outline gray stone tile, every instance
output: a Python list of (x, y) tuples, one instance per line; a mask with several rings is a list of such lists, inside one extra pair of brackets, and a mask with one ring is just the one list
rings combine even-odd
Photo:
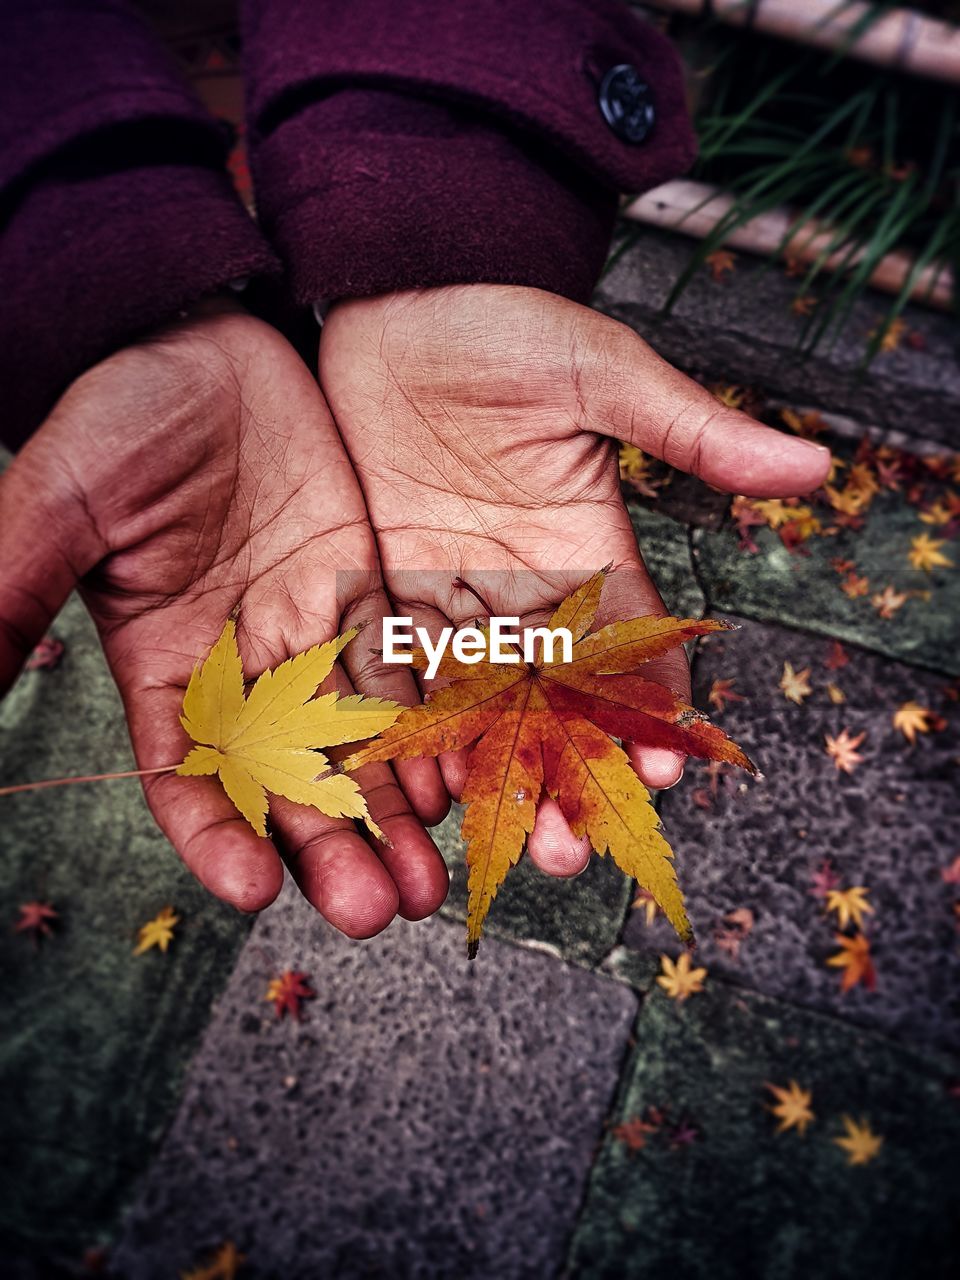
[[(192, 1066), (184, 1101), (159, 1158), (144, 1182), (114, 1264), (130, 1280), (165, 1277), (225, 1237), (233, 1237), (248, 1255), (253, 1276), (314, 1277), (542, 1277), (557, 1273), (616, 1084), (637, 1001), (624, 986), (488, 937), (475, 963), (466, 962), (460, 928), (438, 919), (416, 925), (399, 923), (371, 943), (357, 944), (338, 936), (289, 891), (259, 919)], [(277, 1020), (262, 998), (269, 976), (287, 965), (308, 971), (318, 992), (299, 1024)]]
[[(711, 974), (705, 991), (679, 1006), (658, 990), (645, 1000), (636, 1028), (636, 1044), (612, 1122), (593, 1172), (566, 1274), (573, 1280), (805, 1280), (902, 1280), (911, 1276), (942, 1280), (954, 1275), (958, 1245), (957, 1187), (960, 1176), (960, 1108), (948, 1092), (956, 1064), (930, 1053), (916, 1054), (874, 1034), (714, 981)], [(814, 1120), (802, 1138), (795, 1130), (776, 1136), (765, 1081), (785, 1087), (792, 1078), (811, 1092)], [(842, 1114), (865, 1118), (884, 1142), (874, 1162), (854, 1168), (831, 1139), (842, 1134)], [(619, 1124), (644, 1115), (649, 1107), (665, 1109), (667, 1124), (632, 1152), (614, 1131)], [(683, 1121), (698, 1132), (693, 1144), (671, 1148), (670, 1129)]]
[[(153, 823), (135, 779), (0, 799), (0, 961), (5, 987), (0, 1020), (0, 1086), (4, 1101), (0, 1123), (0, 1232), (23, 1242), (39, 1241), (46, 1249), (78, 1250), (110, 1226), (133, 1178), (144, 1167), (177, 1103), (183, 1070), (249, 928), (249, 921), (199, 888)], [(0, 706), (0, 785), (63, 775), (133, 768), (122, 709), (86, 612), (75, 598), (57, 620), (54, 630), (67, 646), (58, 669), (25, 673)], [(20, 902), (49, 898), (60, 913), (56, 934), (37, 948), (12, 929)], [(183, 920), (168, 954), (131, 955), (138, 928), (171, 903)]]
[[(616, 943), (631, 898), (633, 882), (620, 871), (609, 857), (592, 857), (586, 871), (571, 879), (560, 879), (546, 875), (525, 855), (509, 874), (497, 894), (484, 927), (484, 935), (543, 947), (573, 963), (595, 968)], [(451, 888), (441, 914), (458, 921), (466, 920), (467, 878), (464, 843), (459, 834), (463, 808), (454, 804), (445, 822), (431, 831), (451, 871)], [(465, 929), (462, 935), (465, 948)]]
[(633, 327), (674, 365), (712, 380), (760, 386), (784, 399), (817, 405), (887, 427), (902, 428), (907, 416), (913, 434), (956, 446), (960, 421), (960, 374), (955, 323), (950, 318), (915, 307), (906, 308), (904, 320), (923, 334), (925, 350), (900, 349), (877, 356), (865, 377), (860, 371), (869, 336), (890, 304), (878, 295), (867, 295), (853, 309), (838, 340), (806, 359), (796, 350), (803, 323), (788, 310), (797, 285), (762, 260), (740, 253), (735, 274), (718, 284), (704, 270), (697, 274), (668, 316), (661, 311), (674, 283), (688, 262), (694, 246), (691, 239), (643, 227), (634, 246), (621, 255), (599, 285), (594, 299), (596, 307)]
[[(731, 704), (716, 720), (757, 760), (766, 777), (758, 783), (741, 776), (722, 779), (712, 799), (705, 766), (691, 761), (682, 785), (660, 796), (664, 829), (676, 852), (678, 873), (699, 940), (699, 959), (715, 973), (757, 989), (838, 1014), (906, 1041), (960, 1049), (960, 951), (952, 905), (957, 892), (940, 874), (958, 854), (960, 710), (944, 696), (945, 679), (851, 648), (849, 665), (833, 673), (823, 666), (831, 647), (823, 638), (747, 621), (739, 632), (712, 637), (702, 646), (694, 669), (697, 700), (702, 707), (714, 677), (732, 678), (745, 701)], [(834, 920), (811, 893), (811, 876), (825, 858), (831, 859), (842, 885), (868, 885), (874, 914), (865, 918), (877, 970), (877, 990), (840, 991), (837, 970), (825, 966), (827, 956), (836, 952)], [(910, 699), (948, 716), (948, 728), (907, 743), (890, 721), (895, 708)], [(824, 734), (864, 733), (863, 761), (851, 775), (839, 772), (824, 749)], [(661, 919), (648, 928), (640, 911), (633, 911), (623, 941), (645, 952), (671, 947), (673, 934)], [(746, 907), (756, 920), (736, 959), (714, 937), (727, 912)], [(809, 667), (814, 692), (800, 707), (786, 700), (778, 687), (785, 659), (798, 670)], [(831, 703), (825, 686), (833, 679), (848, 699), (842, 706)]]
[[(750, 530), (758, 550), (756, 555), (740, 550), (735, 530), (694, 531), (694, 557), (700, 579), (713, 608), (790, 624), (872, 648), (889, 656), (958, 675), (960, 666), (960, 544), (955, 539), (942, 549), (955, 566), (926, 572), (913, 569), (908, 560), (911, 539), (922, 532), (938, 539), (940, 531), (920, 521), (916, 510), (904, 503), (900, 495), (886, 494), (876, 497), (862, 532), (841, 531), (834, 537), (811, 537), (799, 553), (789, 553), (777, 534), (766, 528)], [(852, 599), (841, 590), (841, 575), (829, 564), (832, 558), (850, 559), (870, 584), (868, 595)], [(909, 597), (890, 619), (882, 618), (870, 600), (888, 584)]]
[(668, 610), (677, 616), (701, 617), (706, 607), (706, 601), (697, 579), (691, 552), (689, 532), (685, 525), (667, 515), (651, 510), (626, 494), (627, 506), (645, 564), (659, 591)]

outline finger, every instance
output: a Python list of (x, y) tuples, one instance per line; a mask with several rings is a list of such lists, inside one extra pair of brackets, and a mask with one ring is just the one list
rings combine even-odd
[(399, 906), (398, 888), (387, 868), (350, 820), (331, 818), (308, 806), (295, 804), (280, 797), (271, 797), (271, 818), (281, 853), (302, 894), (329, 923), (347, 936), (358, 939), (372, 937), (387, 927), (395, 917)]
[(528, 839), (527, 850), (533, 862), (545, 873), (559, 877), (571, 877), (580, 874), (588, 865), (591, 854), (590, 841), (585, 837), (575, 837), (555, 800), (546, 795), (539, 804), (534, 827)]
[(588, 429), (623, 440), (683, 471), (691, 473), (719, 489), (748, 496), (785, 497), (810, 493), (825, 481), (830, 467), (830, 451), (824, 446), (766, 427), (743, 413), (721, 404), (710, 392), (663, 360), (632, 329), (596, 314), (595, 332), (588, 344), (580, 379), (580, 393), (587, 401)]
[[(240, 815), (216, 779), (160, 774), (142, 780), (147, 802), (157, 822), (189, 870), (214, 895), (244, 912), (262, 910), (275, 899), (283, 883), (283, 865), (271, 840), (258, 836)], [(190, 745), (178, 721), (184, 690), (169, 686), (140, 692), (121, 687), (134, 751), (140, 768), (157, 768), (182, 760)]]
[[(615, 621), (647, 615), (664, 616), (669, 612), (638, 554), (636, 561), (616, 569), (606, 579), (594, 629)], [(664, 789), (677, 784), (683, 774), (685, 755), (673, 751), (627, 742), (625, 749), (641, 781), (650, 789)], [(692, 696), (689, 665), (684, 649), (680, 647), (658, 657), (643, 666), (643, 677), (670, 688), (683, 702), (689, 703)]]
[(56, 494), (58, 468), (43, 467), (36, 462), (43, 449), (28, 446), (0, 478), (0, 694), (13, 682), (27, 657), (41, 639), (80, 578), (103, 554), (103, 548), (81, 502), (67, 493)]
[[(394, 612), (382, 589), (378, 586), (362, 592), (344, 613), (342, 628), (363, 627), (360, 635), (344, 650), (341, 659), (354, 689), (362, 694), (389, 699), (403, 706), (417, 705), (421, 700), (420, 692), (410, 668), (404, 665), (383, 663), (381, 656), (382, 619)], [(394, 762), (393, 769), (413, 811), (424, 824), (432, 826), (441, 822), (449, 810), (449, 796), (437, 763), (433, 758)]]
[[(355, 777), (362, 790), (373, 823), (384, 832), (386, 843), (371, 835), (367, 836), (368, 849), (388, 871), (395, 887), (396, 897), (394, 911), (409, 919), (421, 919), (437, 910), (444, 900), (449, 889), (449, 876), (441, 854), (414, 812), (390, 765), (379, 763), (358, 771)], [(338, 668), (334, 673), (337, 687), (342, 694), (349, 694), (355, 691), (345, 672)], [(437, 783), (442, 787), (435, 761), (428, 761), (434, 766)], [(444, 803), (449, 804), (444, 790)]]
[(387, 844), (371, 839), (371, 847), (388, 871), (396, 887), (398, 898), (397, 912), (407, 920), (423, 919), (437, 911), (447, 896), (450, 880), (446, 865), (436, 846), (411, 808), (405, 794), (389, 766), (376, 763), (359, 770), (355, 776), (363, 791), (371, 817), (387, 838)]

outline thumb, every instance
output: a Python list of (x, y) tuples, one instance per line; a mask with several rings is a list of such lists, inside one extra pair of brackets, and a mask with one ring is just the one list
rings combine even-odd
[(587, 409), (586, 426), (599, 433), (616, 437), (721, 490), (757, 497), (787, 497), (810, 493), (826, 480), (830, 466), (830, 451), (824, 446), (782, 433), (720, 403), (710, 392), (663, 360), (640, 337), (624, 325), (597, 314), (597, 328), (580, 371), (578, 392)]
[(39, 642), (81, 576), (100, 556), (99, 541), (81, 499), (58, 482), (59, 468), (43, 464), (46, 451), (35, 442), (28, 445), (0, 477), (0, 695), (10, 687), (33, 648)]

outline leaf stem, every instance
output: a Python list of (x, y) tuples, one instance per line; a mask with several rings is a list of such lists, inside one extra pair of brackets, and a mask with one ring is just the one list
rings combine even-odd
[(65, 777), (20, 784), (0, 788), (0, 797), (17, 793), (73, 784), (146, 776), (175, 771), (180, 766), (175, 764), (156, 768), (80, 776)]

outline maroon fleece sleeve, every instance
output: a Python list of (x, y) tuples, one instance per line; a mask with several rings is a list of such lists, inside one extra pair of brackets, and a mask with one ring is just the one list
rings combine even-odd
[(0, 278), (3, 282), (0, 327), (1, 439), (14, 448), (38, 425), (71, 380), (90, 365), (232, 278), (275, 271), (275, 259), (233, 192), (224, 165), (227, 140), (180, 80), (173, 65), (138, 17), (116, 0), (0, 0)]
[[(644, 190), (684, 171), (696, 155), (678, 61), (666, 39), (612, 0), (245, 0), (242, 5), (252, 169), (262, 225), (288, 266), (298, 301), (375, 293), (406, 287), (478, 281), (534, 285), (584, 301), (588, 297), (604, 261), (620, 192)], [(639, 105), (644, 118), (631, 129), (616, 121), (618, 107)]]

